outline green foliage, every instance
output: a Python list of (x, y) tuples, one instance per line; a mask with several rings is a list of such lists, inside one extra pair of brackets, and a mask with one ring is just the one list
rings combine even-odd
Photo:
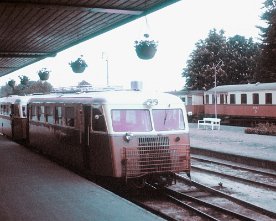
[(267, 123), (265, 124), (261, 123), (259, 124), (255, 127), (251, 128), (253, 127), (245, 128), (245, 133), (250, 134), (268, 135), (271, 135), (276, 136), (276, 125)]
[(43, 80), (48, 80), (49, 79), (50, 71), (46, 68), (42, 68), (42, 69), (38, 71), (38, 73), (40, 80), (45, 81)]
[[(196, 44), (196, 49), (191, 53), (190, 58), (187, 62), (187, 66), (183, 70), (182, 76), (186, 78), (186, 87), (190, 89), (203, 89), (207, 90), (214, 87), (215, 75), (216, 70), (217, 85), (248, 83), (254, 81), (254, 75), (256, 68), (256, 60), (259, 53), (259, 45), (253, 42), (252, 38), (248, 39), (242, 36), (237, 35), (227, 39), (224, 35), (224, 31), (220, 29), (219, 33), (215, 28), (209, 32), (208, 37), (204, 40), (199, 40)], [(223, 60), (223, 65), (217, 65)]]
[(90, 83), (84, 80), (83, 80), (77, 84), (79, 85), (77, 86), (81, 86), (92, 85)]
[(71, 67), (73, 71), (73, 72), (78, 73), (80, 73), (84, 72), (85, 68), (88, 67), (88, 66), (84, 59), (81, 57), (83, 57), (82, 55), (78, 58), (76, 59), (78, 60), (72, 61), (68, 64), (71, 66)]
[(2, 97), (14, 94), (15, 95), (23, 95), (37, 93), (49, 93), (51, 92), (53, 88), (51, 84), (47, 82), (37, 81), (28, 81), (28, 84), (26, 85), (20, 84), (12, 88), (7, 84), (6, 85), (1, 87), (0, 92), (0, 96)]
[(262, 50), (260, 58), (259, 56), (258, 67), (258, 71), (255, 77), (257, 81), (262, 82), (276, 82), (276, 0), (266, 0), (264, 3), (264, 7), (266, 10), (261, 17), (262, 19), (266, 21), (267, 25), (267, 27), (259, 27), (260, 30), (263, 43), (262, 44)]
[(20, 76), (18, 76), (20, 80), (20, 84), (25, 85), (27, 85), (30, 79), (26, 76), (24, 75)]
[(11, 79), (13, 80), (9, 80), (8, 82), (8, 85), (12, 88), (16, 87), (15, 86), (15, 80)]

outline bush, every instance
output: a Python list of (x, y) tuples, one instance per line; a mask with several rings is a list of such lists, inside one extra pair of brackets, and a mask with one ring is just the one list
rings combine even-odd
[(252, 128), (247, 128), (245, 129), (245, 133), (250, 134), (268, 135), (276, 136), (276, 125), (267, 123), (263, 124), (265, 123), (259, 123), (256, 127)]

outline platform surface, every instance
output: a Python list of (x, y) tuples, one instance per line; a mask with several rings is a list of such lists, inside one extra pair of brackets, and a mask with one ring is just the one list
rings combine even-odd
[(11, 141), (0, 135), (0, 220), (3, 221), (96, 221), (123, 221), (140, 220), (147, 221), (162, 220), (162, 219), (147, 211), (102, 188), (90, 181), (75, 174), (20, 145)]
[(244, 131), (244, 127), (229, 126), (221, 125), (220, 130), (202, 129), (198, 129), (196, 123), (189, 123), (190, 133), (190, 141), (191, 147), (201, 148), (203, 149), (226, 153), (253, 158), (264, 160), (272, 161), (276, 162), (276, 136), (261, 135), (253, 134), (246, 134)]

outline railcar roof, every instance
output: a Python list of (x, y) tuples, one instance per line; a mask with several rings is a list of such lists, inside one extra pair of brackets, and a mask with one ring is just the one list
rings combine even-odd
[(18, 103), (23, 104), (27, 104), (30, 99), (36, 97), (36, 98), (43, 97), (51, 97), (49, 96), (53, 97), (58, 95), (52, 94), (30, 94), (28, 95), (13, 95), (5, 97), (0, 98), (0, 103), (9, 103), (13, 104)]
[[(248, 84), (230, 85), (225, 85), (216, 87), (216, 92), (220, 93), (227, 92), (245, 91), (254, 91), (271, 90), (276, 90), (276, 83), (257, 83), (255, 84)], [(211, 88), (213, 89), (208, 90), (207, 93), (210, 92), (214, 92), (215, 90), (215, 88)]]
[(30, 98), (30, 96), (26, 96), (12, 95), (13, 96), (4, 97), (0, 98), (0, 103), (12, 103), (10, 104), (20, 103), (27, 104), (27, 103)]
[(158, 103), (177, 104), (182, 104), (182, 102), (177, 96), (165, 93), (148, 92), (138, 91), (101, 91), (97, 92), (92, 92), (77, 94), (66, 94), (54, 97), (50, 97), (32, 98), (29, 102), (58, 102), (62, 103), (66, 101), (68, 103), (84, 103), (113, 104), (138, 104), (146, 102), (149, 99), (157, 99)]
[(175, 91), (165, 92), (171, 94), (178, 96), (185, 95), (198, 95), (200, 96), (204, 94), (204, 90), (181, 90), (179, 91)]

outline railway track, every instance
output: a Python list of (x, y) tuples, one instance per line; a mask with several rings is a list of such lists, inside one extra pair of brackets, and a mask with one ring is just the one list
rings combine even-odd
[(233, 163), (232, 164), (202, 157), (198, 157), (192, 156), (192, 167), (193, 171), (200, 171), (206, 173), (213, 174), (233, 180), (249, 184), (261, 188), (269, 189), (276, 192), (276, 173), (272, 171), (267, 171), (255, 168), (247, 167), (249, 166), (244, 166)]
[(251, 220), (266, 221), (275, 220), (276, 214), (270, 212), (249, 203), (233, 197), (229, 195), (208, 187), (197, 182), (188, 180), (180, 175), (177, 175), (178, 179), (177, 185), (172, 186), (161, 190), (149, 185), (147, 187), (148, 191), (144, 196), (140, 194), (132, 197), (128, 199), (146, 209), (168, 220), (217, 220), (246, 220), (253, 221)]
[[(210, 188), (210, 187), (186, 178), (186, 174), (182, 176), (178, 173), (177, 178), (177, 184), (160, 190), (150, 185), (147, 185), (146, 189), (135, 191), (132, 193), (125, 191), (119, 193), (116, 189), (115, 193), (125, 198), (165, 219), (174, 221), (179, 220), (195, 221), (204, 220), (245, 220), (268, 221), (276, 220), (276, 213), (241, 199), (233, 196), (231, 192), (224, 192), (226, 188), (218, 189), (220, 188)], [(221, 168), (225, 166), (222, 170), (229, 171), (242, 170), (247, 172), (240, 172), (241, 174), (248, 173), (256, 174), (258, 171), (258, 180), (266, 180), (273, 179), (276, 177), (275, 173), (245, 167), (236, 165), (219, 162), (216, 162), (205, 159), (192, 157), (193, 162), (202, 162), (209, 164), (216, 165)], [(262, 188), (275, 188), (263, 185)], [(242, 180), (242, 182), (250, 182), (250, 180)], [(203, 169), (203, 173), (207, 173), (209, 172)], [(206, 164), (205, 165), (200, 167), (206, 168)], [(259, 185), (257, 181), (254, 185)], [(235, 179), (232, 176), (231, 179)]]

